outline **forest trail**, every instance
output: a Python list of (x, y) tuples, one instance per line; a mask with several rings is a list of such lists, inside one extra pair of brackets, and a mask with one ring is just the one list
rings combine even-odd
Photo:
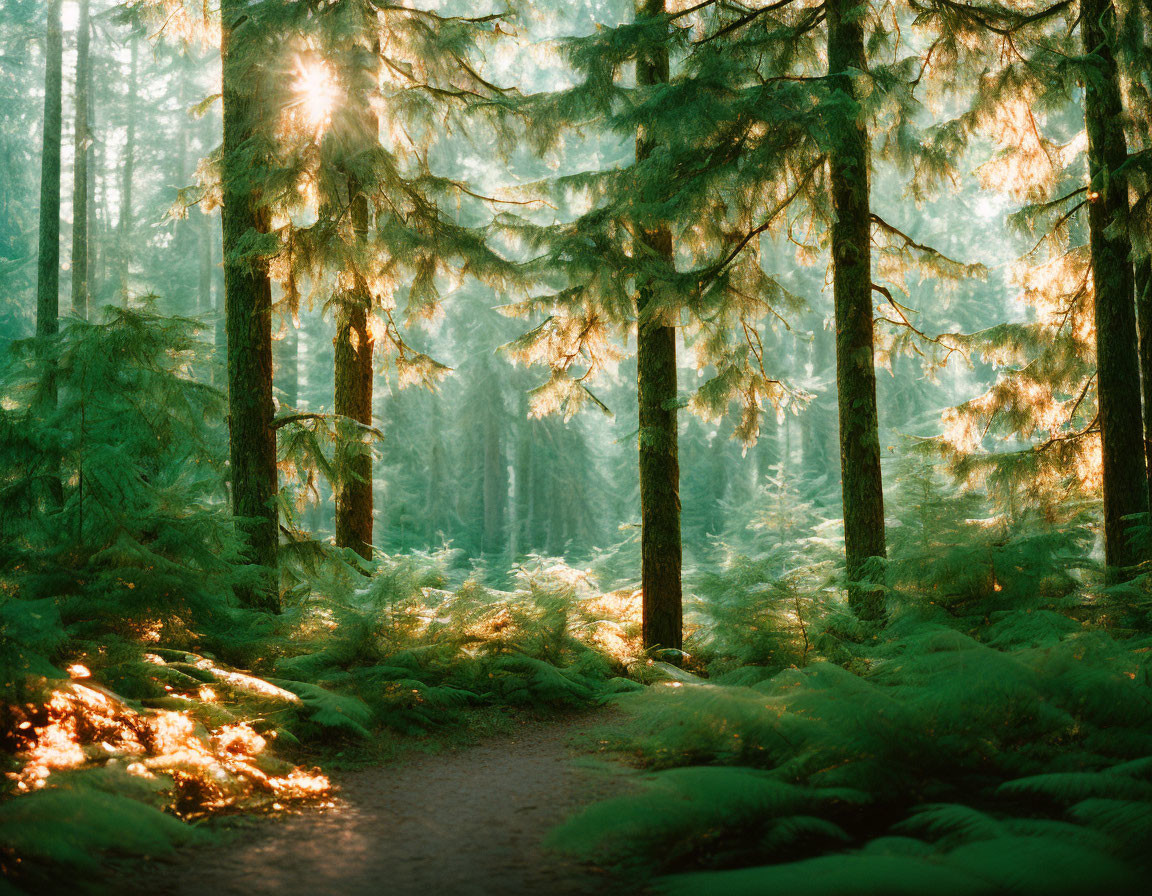
[(612, 893), (616, 888), (607, 873), (576, 864), (544, 848), (542, 841), (549, 831), (573, 811), (628, 786), (625, 777), (582, 766), (573, 744), (605, 722), (603, 714), (588, 714), (551, 721), (523, 723), (514, 731), (456, 751), (416, 755), (397, 763), (332, 774), (339, 788), (334, 807), (284, 818), (260, 820), (223, 845), (190, 851), (143, 874), (149, 892), (180, 896), (211, 893), (249, 896), (307, 894), (418, 896), (487, 896), (491, 894), (542, 894), (569, 896)]

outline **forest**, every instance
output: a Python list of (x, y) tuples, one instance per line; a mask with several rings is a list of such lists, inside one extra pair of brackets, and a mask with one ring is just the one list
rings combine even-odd
[(1148, 893), (1152, 854), (1152, 0), (0, 0), (0, 894), (664, 894), (668, 896), (1064, 896)]

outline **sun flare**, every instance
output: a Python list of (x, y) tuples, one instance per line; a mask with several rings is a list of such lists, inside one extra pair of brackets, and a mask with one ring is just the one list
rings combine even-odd
[(314, 129), (323, 130), (330, 124), (332, 114), (340, 98), (341, 92), (336, 76), (329, 65), (322, 60), (298, 60), (296, 74), (292, 88), (296, 98), (294, 105), (298, 110), (306, 124)]

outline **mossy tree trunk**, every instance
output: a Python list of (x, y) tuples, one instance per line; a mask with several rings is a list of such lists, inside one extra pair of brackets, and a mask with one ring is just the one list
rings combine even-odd
[[(681, 649), (683, 644), (682, 619), (682, 557), (677, 416), (678, 397), (676, 331), (661, 304), (655, 284), (641, 283), (637, 298), (637, 353), (639, 417), (639, 468), (641, 509), (642, 595), (642, 636), (644, 648)], [(641, 87), (667, 83), (671, 70), (666, 46), (643, 53), (637, 61), (637, 82)], [(671, 230), (660, 222), (642, 222), (639, 235), (647, 247), (670, 268), (674, 263)], [(661, 16), (665, 11), (665, 0), (637, 0), (637, 17)], [(636, 159), (643, 162), (655, 148), (651, 135), (641, 128), (636, 141)]]
[(90, 287), (89, 238), (89, 167), (91, 139), (89, 119), (90, 103), (90, 47), (91, 41), (90, 0), (80, 0), (77, 43), (74, 133), (75, 152), (74, 158), (72, 247), (71, 270), (71, 302), (73, 314), (83, 318), (88, 318)]
[(239, 170), (246, 143), (252, 139), (258, 97), (252, 94), (253, 73), (248, 69), (253, 39), (244, 33), (256, 26), (247, 15), (246, 0), (224, 0), (221, 7), (223, 84), (223, 210), (225, 305), (230, 447), (233, 512), (246, 545), (248, 561), (267, 570), (267, 579), (261, 587), (241, 596), (247, 603), (276, 611), (279, 603), (275, 576), (278, 548), (276, 441), (273, 420), (271, 328), (271, 290), (266, 261), (238, 253), (251, 233), (267, 231), (267, 217), (251, 184), (252, 172)]
[(1115, 38), (1115, 14), (1110, 0), (1081, 0), (1081, 33), (1085, 53), (1092, 58), (1092, 68), (1085, 80), (1085, 108), (1090, 186), (1088, 209), (1091, 264), (1095, 297), (1098, 414), (1102, 448), (1105, 542), (1105, 561), (1112, 579), (1123, 577), (1121, 571), (1139, 562), (1146, 552), (1132, 539), (1128, 517), (1148, 510), (1148, 481), (1141, 410), (1140, 365), (1134, 297), (1131, 238), (1126, 233), (1129, 214), (1127, 176), (1121, 168), (1128, 159), (1119, 75), (1113, 50)]
[[(836, 330), (836, 357), (845, 544), (850, 606), (861, 619), (878, 619), (884, 615), (883, 599), (870, 582), (870, 563), (886, 555), (884, 505), (878, 430), (871, 275), (870, 166), (868, 132), (860, 114), (843, 118), (835, 134), (829, 160), (834, 219), (831, 234)], [(863, 22), (864, 5), (858, 0), (831, 0), (827, 3), (829, 75), (834, 90), (856, 100), (850, 70), (867, 70)]]

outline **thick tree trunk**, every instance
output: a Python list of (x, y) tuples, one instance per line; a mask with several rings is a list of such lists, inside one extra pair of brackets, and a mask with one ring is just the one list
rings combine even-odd
[[(368, 327), (370, 296), (365, 285), (358, 281), (352, 291), (343, 297), (338, 313), (335, 347), (335, 413), (366, 426), (372, 426), (373, 366), (373, 339)], [(373, 540), (373, 503), (372, 456), (361, 431), (350, 435), (354, 441), (347, 476), (339, 485), (336, 496), (336, 545), (354, 550), (366, 559), (371, 559)], [(354, 178), (348, 178), (353, 228), (359, 240), (366, 242), (369, 230), (369, 210), (367, 198)]]
[[(867, 125), (858, 118), (845, 120), (835, 135), (829, 157), (834, 220), (831, 228), (842, 488), (846, 558), (850, 605), (861, 619), (879, 619), (884, 615), (883, 599), (871, 587), (869, 565), (873, 558), (885, 557), (884, 507), (878, 430), (871, 279), (870, 164)], [(836, 90), (855, 98), (850, 69), (865, 70), (867, 65), (860, 0), (830, 0), (826, 5), (829, 34), (828, 50), (830, 81)]]
[[(38, 266), (37, 277), (37, 335), (50, 336), (58, 333), (59, 323), (60, 220), (62, 119), (62, 47), (61, 0), (50, 0), (47, 14), (45, 89), (42, 156)], [(55, 407), (55, 378), (48, 387)]]
[(133, 194), (138, 110), (139, 40), (133, 37), (128, 88), (128, 113), (125, 148), (121, 171), (121, 199), (118, 239), (119, 243), (118, 276), (122, 302), (127, 306), (129, 293), (131, 231), (133, 227)]
[(80, 0), (77, 39), (77, 52), (75, 92), (73, 212), (71, 275), (71, 301), (73, 314), (83, 318), (88, 317), (90, 287), (89, 242), (89, 165), (91, 138), (89, 126), (90, 45), (91, 33), (89, 0)]
[(1094, 55), (1096, 69), (1085, 83), (1085, 107), (1090, 181), (1089, 212), (1090, 253), (1094, 287), (1097, 354), (1097, 387), (1103, 466), (1105, 561), (1112, 579), (1122, 578), (1122, 570), (1139, 562), (1146, 552), (1133, 542), (1127, 517), (1148, 511), (1148, 483), (1141, 414), (1140, 365), (1135, 311), (1130, 239), (1125, 231), (1129, 214), (1127, 177), (1122, 170), (1127, 154), (1119, 76), (1113, 51), (1115, 17), (1110, 0), (1081, 0), (1081, 28), (1085, 53)]
[[(644, 648), (681, 649), (683, 643), (682, 620), (682, 556), (678, 460), (676, 330), (660, 307), (655, 285), (647, 282), (639, 288), (637, 300), (637, 355), (639, 415), (639, 465), (641, 512), (642, 590), (642, 635)], [(667, 47), (661, 47), (642, 55), (637, 62), (637, 83), (644, 87), (668, 82), (670, 69)], [(640, 239), (671, 268), (674, 264), (671, 230), (663, 225), (644, 222)], [(665, 13), (665, 0), (637, 0), (637, 16), (653, 16)], [(637, 134), (636, 155), (638, 162), (648, 157), (655, 148), (650, 135), (643, 129)]]
[(248, 603), (276, 611), (279, 604), (275, 575), (278, 547), (276, 442), (273, 421), (271, 328), (271, 288), (265, 261), (236, 255), (237, 247), (251, 231), (267, 231), (267, 218), (250, 186), (251, 172), (238, 170), (242, 147), (252, 137), (254, 112), (259, 99), (251, 94), (252, 75), (243, 60), (252, 53), (234, 53), (232, 47), (246, 40), (244, 31), (255, 26), (247, 18), (246, 0), (223, 0), (222, 9), (223, 115), (223, 210), (225, 301), (230, 447), (233, 511), (247, 550), (247, 560), (266, 569), (268, 577), (262, 587), (240, 596)]

